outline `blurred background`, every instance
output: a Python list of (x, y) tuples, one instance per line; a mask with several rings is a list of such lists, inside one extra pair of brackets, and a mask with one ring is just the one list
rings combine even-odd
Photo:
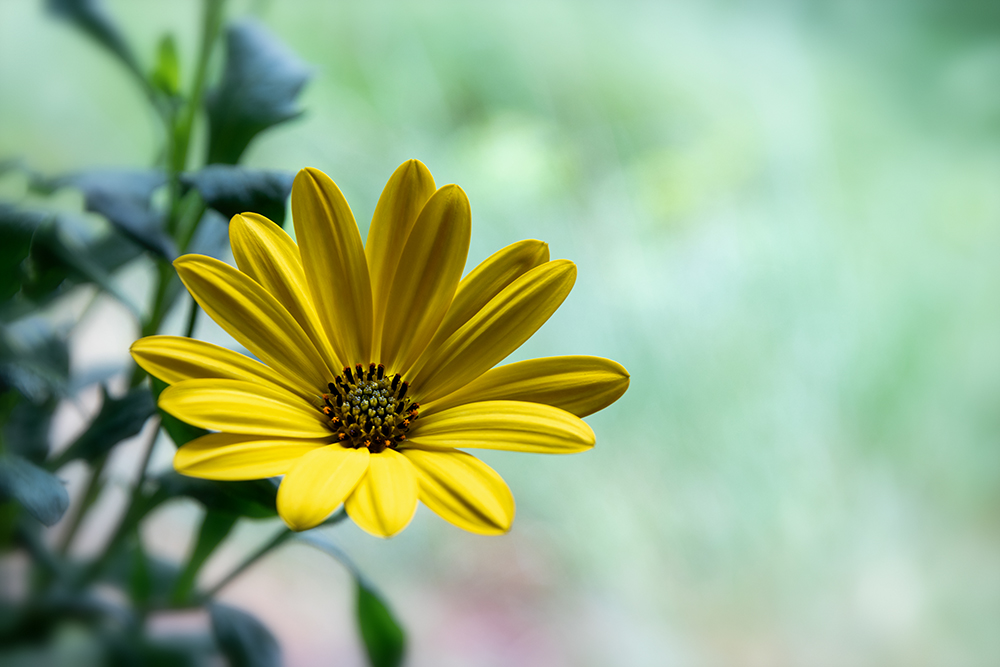
[[(592, 353), (616, 359), (632, 372), (632, 387), (617, 404), (590, 418), (599, 445), (586, 455), (551, 457), (485, 452), (519, 501), (514, 529), (499, 539), (466, 535), (421, 507), (410, 529), (385, 542), (345, 522), (329, 532), (383, 592), (409, 633), (411, 666), (696, 666), (991, 665), (1000, 653), (1000, 226), (1000, 5), (964, 1), (810, 2), (565, 2), (231, 2), (228, 13), (256, 17), (314, 69), (300, 102), (307, 114), (262, 136), (250, 146), (246, 165), (274, 169), (321, 168), (341, 186), (364, 232), (384, 183), (400, 161), (417, 156), (441, 183), (458, 182), (473, 203), (473, 235), (469, 268), (510, 241), (537, 237), (580, 268), (575, 291), (548, 324), (511, 358)], [(22, 157), (42, 173), (152, 164), (161, 138), (140, 92), (106, 53), (34, 2), (0, 1), (0, 157)], [(320, 553), (293, 543), (260, 563), (221, 596), (271, 626), (290, 665), (363, 665), (352, 617), (353, 587), (345, 570)], [(70, 369), (81, 387), (122, 367), (139, 328), (124, 307), (103, 298), (74, 330)], [(165, 31), (178, 39), (182, 76), (189, 76), (197, 46), (198, 2), (106, 2), (146, 64)], [(178, 558), (187, 552), (200, 509), (178, 501), (160, 509), (143, 537), (152, 550)], [(202, 574), (210, 582), (275, 530), (278, 520), (243, 523)], [(60, 408), (53, 437), (68, 443), (99, 403), (96, 383)], [(152, 269), (140, 262), (117, 275), (122, 288), (145, 300)], [(195, 613), (153, 619), (164, 634), (207, 622)], [(136, 453), (126, 446), (109, 471), (125, 480), (134, 474)], [(0, 178), (0, 195), (25, 198), (25, 182), (15, 174)], [(204, 316), (195, 335), (230, 346), (235, 344)], [(113, 489), (100, 501), (110, 517), (124, 501)], [(163, 440), (155, 464), (169, 467), (173, 446)], [(59, 194), (58, 205), (80, 209), (79, 194)], [(166, 327), (182, 332), (186, 303)], [(98, 522), (86, 534), (104, 539)]]

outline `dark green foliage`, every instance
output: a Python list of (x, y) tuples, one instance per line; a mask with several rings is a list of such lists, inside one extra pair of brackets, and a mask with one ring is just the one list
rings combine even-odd
[(224, 164), (212, 164), (197, 172), (185, 175), (182, 179), (184, 183), (197, 189), (207, 205), (219, 212), (226, 220), (239, 213), (252, 212), (263, 215), (279, 225), (283, 224), (287, 202), (295, 175), (281, 171), (248, 169)]
[(54, 525), (62, 517), (69, 505), (69, 496), (61, 481), (53, 475), (22, 457), (14, 454), (0, 455), (0, 500), (15, 500), (34, 517), (47, 526)]
[(11, 326), (0, 323), (0, 388), (12, 387), (30, 400), (40, 403), (63, 394), (68, 380), (69, 362), (65, 333), (54, 329), (48, 322), (40, 317), (24, 318)]
[(239, 517), (233, 514), (213, 508), (209, 508), (203, 518), (196, 542), (185, 566), (178, 578), (171, 597), (174, 603), (179, 604), (187, 601), (194, 586), (198, 572), (217, 547), (222, 543), (231, 531)]
[(109, 560), (100, 575), (101, 580), (113, 584), (122, 589), (129, 591), (131, 599), (138, 604), (143, 605), (151, 604), (164, 605), (168, 603), (180, 575), (180, 568), (177, 564), (165, 561), (149, 554), (143, 549), (140, 537), (136, 531), (124, 541)]
[(54, 467), (58, 467), (70, 461), (80, 458), (90, 462), (105, 454), (120, 441), (138, 434), (148, 418), (154, 414), (155, 404), (150, 391), (144, 387), (137, 387), (118, 400), (109, 396), (102, 387), (102, 409), (88, 427), (55, 462)]
[(213, 629), (218, 646), (228, 661), (230, 667), (275, 667), (281, 664), (281, 650), (276, 640), (267, 628), (261, 622), (251, 615), (238, 609), (217, 603), (208, 605)]
[(30, 249), (32, 236), (45, 217), (42, 213), (20, 210), (8, 204), (0, 203), (0, 238), (4, 239), (0, 246), (0, 302), (8, 299), (19, 291), (23, 278), (21, 264), (27, 257)]
[(100, 0), (48, 0), (47, 7), (54, 14), (70, 21), (116, 56), (130, 69), (137, 73), (139, 72), (137, 61), (114, 22), (104, 9)]
[(176, 245), (164, 229), (163, 215), (151, 206), (151, 198), (154, 192), (166, 183), (166, 176), (159, 170), (92, 170), (55, 179), (52, 184), (57, 187), (71, 186), (83, 191), (86, 210), (102, 215), (123, 234), (144, 248), (172, 262), (177, 255)]
[(242, 20), (231, 25), (226, 32), (226, 59), (221, 81), (206, 97), (205, 104), (209, 119), (209, 143), (207, 164), (236, 164), (251, 141), (259, 133), (275, 125), (295, 118), (302, 113), (295, 100), (311, 75), (309, 68), (259, 24), (248, 20)]
[(40, 301), (50, 296), (69, 278), (78, 283), (94, 283), (135, 312), (135, 307), (111, 280), (111, 272), (138, 254), (133, 243), (122, 244), (122, 238), (106, 237), (89, 240), (80, 240), (73, 225), (71, 216), (61, 216), (57, 219), (46, 219), (34, 232), (27, 261), (27, 280), (22, 285), (22, 290), (27, 298)]
[(396, 667), (401, 664), (405, 654), (406, 642), (405, 634), (386, 605), (379, 596), (362, 578), (357, 578), (357, 613), (359, 628), (370, 661), (373, 667)]
[[(235, 167), (256, 135), (302, 114), (296, 100), (311, 74), (309, 68), (261, 26), (248, 20), (231, 24), (225, 34), (225, 60), (219, 77), (210, 63), (225, 15), (223, 0), (204, 0), (202, 39), (190, 76), (181, 77), (180, 62), (188, 63), (170, 34), (161, 37), (149, 63), (142, 65), (100, 0), (46, 0), (48, 9), (91, 37), (124, 64), (141, 88), (165, 139), (152, 169), (93, 169), (51, 178), (30, 170), (22, 159), (0, 161), (0, 176), (16, 170), (28, 181), (27, 201), (70, 187), (82, 192), (85, 210), (106, 220), (78, 213), (25, 210), (19, 205), (0, 205), (0, 549), (18, 548), (27, 554), (30, 564), (25, 600), (0, 601), (0, 662), (30, 643), (40, 663), (50, 662), (46, 644), (70, 627), (87, 641), (92, 652), (75, 657), (110, 665), (219, 665), (222, 658), (232, 667), (270, 667), (281, 663), (280, 647), (268, 629), (250, 614), (213, 602), (214, 593), (293, 534), (285, 528), (208, 591), (196, 591), (197, 575), (241, 518), (276, 518), (277, 480), (228, 482), (197, 479), (170, 472), (154, 477), (148, 470), (148, 450), (140, 476), (127, 484), (125, 510), (115, 518), (103, 551), (86, 560), (74, 555), (78, 528), (93, 523), (91, 511), (108, 487), (104, 466), (119, 443), (139, 433), (157, 411), (155, 402), (165, 385), (155, 377), (146, 389), (141, 371), (132, 374), (132, 389), (119, 399), (104, 394), (100, 412), (62, 454), (50, 458), (48, 436), (55, 406), (93, 379), (69, 377), (68, 324), (58, 329), (40, 306), (61, 307), (63, 298), (82, 296), (79, 286), (94, 285), (93, 294), (110, 294), (131, 310), (145, 335), (157, 333), (183, 288), (169, 263), (181, 251), (221, 257), (227, 246), (229, 217), (246, 211), (261, 214), (282, 225), (294, 174)], [(143, 521), (159, 506), (184, 497), (195, 500), (206, 510), (186, 564), (164, 562), (142, 548)], [(358, 620), (369, 657), (375, 667), (401, 664), (406, 639), (388, 609), (343, 553), (328, 541), (324, 548), (346, 565), (358, 581)], [(208, 607), (214, 634), (150, 637), (144, 619), (158, 611)], [(62, 537), (54, 545), (43, 528), (60, 520), (69, 505), (67, 491), (51, 471), (73, 460), (85, 460), (89, 478)], [(115, 283), (115, 271), (139, 256), (154, 268), (150, 302), (137, 307)], [(160, 411), (161, 425), (179, 447), (208, 432)], [(197, 157), (207, 156), (206, 165), (184, 174), (193, 155), (192, 136), (208, 139)], [(190, 132), (203, 100), (208, 122), (207, 133)], [(346, 517), (342, 509), (328, 524)]]
[(328, 554), (338, 561), (350, 571), (356, 582), (357, 596), (357, 604), (356, 609), (359, 631), (362, 637), (372, 667), (396, 667), (402, 663), (406, 650), (406, 636), (401, 627), (375, 588), (367, 581), (358, 568), (343, 551), (324, 534), (315, 532), (298, 534), (298, 539)]
[(199, 479), (182, 475), (171, 471), (159, 477), (161, 491), (168, 497), (184, 496), (192, 498), (208, 508), (212, 508), (221, 512), (249, 518), (270, 518), (276, 516), (276, 503), (277, 486), (269, 480), (236, 481), (230, 482)]
[(8, 452), (20, 455), (36, 463), (42, 461), (47, 457), (49, 449), (48, 435), (56, 402), (53, 397), (38, 404), (26, 400), (19, 400), (12, 410), (7, 421), (3, 427), (3, 441)]

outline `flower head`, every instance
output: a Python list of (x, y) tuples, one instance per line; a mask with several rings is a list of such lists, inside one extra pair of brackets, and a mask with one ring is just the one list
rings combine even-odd
[(575, 281), (576, 265), (566, 260), (550, 261), (547, 245), (534, 239), (514, 243), (489, 257), (462, 279), (471, 233), (471, 212), (466, 194), (456, 184), (437, 188), (425, 165), (414, 159), (398, 167), (381, 194), (365, 244), (342, 192), (325, 174), (311, 168), (300, 171), (292, 189), (292, 210), (298, 245), (269, 219), (250, 213), (233, 217), (229, 234), (238, 269), (208, 256), (184, 255), (174, 262), (182, 281), (203, 310), (259, 360), (195, 339), (156, 335), (138, 340), (130, 351), (140, 367), (171, 385), (161, 393), (159, 407), (182, 420), (213, 431), (178, 448), (173, 464), (183, 474), (217, 480), (244, 480), (284, 475), (276, 498), (279, 514), (293, 530), (312, 529), (341, 505), (361, 528), (377, 536), (391, 537), (409, 524), (419, 500), (446, 520), (473, 533), (492, 534), (508, 531), (514, 516), (514, 500), (506, 484), (494, 470), (462, 449), (481, 448), (543, 453), (572, 453), (592, 448), (595, 434), (581, 418), (614, 402), (628, 387), (628, 374), (618, 363), (602, 358), (577, 356), (536, 359), (494, 367), (529, 338), (561, 304)]

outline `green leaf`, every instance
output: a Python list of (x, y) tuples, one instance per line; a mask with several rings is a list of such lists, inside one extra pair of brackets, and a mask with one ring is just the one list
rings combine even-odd
[(281, 664), (281, 650), (277, 641), (268, 629), (257, 619), (251, 615), (238, 609), (217, 603), (208, 606), (213, 630), (220, 649), (226, 658), (230, 667), (275, 667)]
[[(158, 410), (162, 420), (162, 425), (175, 444), (179, 447), (209, 432), (206, 430), (189, 424), (160, 409)], [(162, 391), (169, 385), (158, 378), (151, 376), (151, 385), (155, 401), (157, 402)]]
[[(33, 236), (28, 261), (30, 282), (23, 285), (26, 295), (32, 299), (50, 294), (68, 278), (74, 278), (77, 282), (94, 283), (138, 315), (140, 311), (112, 280), (109, 271), (114, 268), (101, 261), (102, 257), (94, 252), (97, 246), (90, 247), (62, 231), (62, 216), (58, 221), (48, 220), (38, 228)], [(126, 247), (119, 249), (100, 247), (105, 252), (117, 259), (130, 250)], [(114, 245), (123, 244), (121, 239), (110, 242)]]
[(180, 567), (175, 563), (169, 562), (145, 552), (138, 531), (134, 531), (122, 541), (101, 572), (100, 579), (121, 589), (128, 592), (132, 601), (141, 604), (150, 603), (160, 605), (167, 605), (180, 573)]
[(65, 333), (56, 330), (47, 319), (37, 316), (22, 319), (10, 324), (0, 324), (0, 386), (12, 386), (30, 400), (40, 403), (65, 394), (69, 371), (69, 358)]
[(53, 413), (57, 404), (55, 398), (51, 397), (47, 400), (37, 404), (28, 400), (21, 400), (16, 404), (3, 428), (3, 440), (8, 451), (22, 456), (36, 463), (44, 461), (49, 451), (49, 434)]
[(94, 282), (120, 298), (108, 275), (141, 253), (137, 245), (117, 232), (96, 231), (83, 217), (70, 214), (54, 214), (24, 209), (0, 203), (0, 237), (5, 241), (0, 247), (0, 318), (10, 320), (25, 316), (59, 294), (57, 290), (68, 279), (78, 282)]
[(173, 97), (178, 95), (180, 88), (180, 75), (179, 62), (175, 42), (172, 35), (166, 35), (159, 41), (156, 66), (150, 76), (151, 83), (158, 89), (167, 95)]
[(176, 258), (177, 250), (173, 241), (164, 229), (164, 217), (151, 206), (151, 199), (154, 192), (166, 183), (166, 174), (157, 170), (128, 170), (104, 169), (73, 174), (51, 180), (55, 187), (73, 186), (83, 192), (85, 209), (103, 216), (115, 227), (134, 242), (169, 261)]
[(185, 602), (188, 598), (195, 584), (197, 576), (201, 568), (214, 551), (230, 533), (239, 517), (237, 515), (209, 508), (203, 518), (197, 539), (190, 556), (176, 583), (172, 596), (172, 600), (176, 605)]
[(80, 435), (53, 464), (57, 468), (72, 460), (81, 459), (92, 461), (105, 454), (120, 441), (138, 434), (145, 423), (155, 412), (155, 403), (149, 390), (144, 387), (134, 388), (121, 398), (116, 399), (108, 396), (102, 386), (102, 405), (99, 413), (84, 432)]
[(185, 476), (170, 470), (159, 477), (161, 491), (168, 496), (183, 496), (192, 498), (207, 508), (240, 516), (257, 519), (277, 516), (276, 504), (277, 485), (268, 479), (258, 480), (229, 482), (199, 479)]
[(8, 299), (18, 292), (24, 279), (21, 263), (28, 257), (32, 235), (46, 217), (41, 213), (25, 211), (0, 202), (0, 237), (4, 238), (0, 246), (0, 302)]
[(281, 171), (249, 169), (228, 165), (216, 164), (208, 166), (197, 172), (184, 175), (182, 182), (197, 189), (207, 205), (219, 212), (227, 221), (237, 214), (245, 212), (253, 212), (265, 216), (280, 226), (284, 221), (287, 202), (295, 175)]
[(394, 667), (400, 665), (405, 655), (406, 645), (405, 633), (375, 588), (361, 573), (359, 569), (344, 552), (325, 535), (316, 531), (298, 534), (297, 539), (314, 547), (330, 555), (347, 568), (356, 581), (357, 595), (357, 614), (359, 629), (372, 667)]
[(226, 59), (221, 80), (218, 86), (206, 95), (205, 104), (209, 121), (209, 138), (208, 163), (236, 164), (249, 144), (257, 134), (273, 126), (297, 117), (302, 113), (295, 100), (311, 75), (309, 68), (263, 27), (255, 22), (244, 20), (230, 25), (226, 37)]
[(137, 61), (121, 33), (110, 17), (105, 11), (100, 0), (48, 0), (47, 4), (48, 8), (52, 13), (73, 23), (116, 56), (130, 69), (134, 72), (139, 73)]
[(401, 664), (405, 654), (406, 642), (405, 634), (387, 606), (381, 599), (375, 590), (368, 586), (363, 579), (357, 578), (357, 615), (360, 633), (364, 642), (370, 663), (374, 667), (396, 667)]
[[(204, 667), (217, 664), (217, 654), (211, 636), (207, 634), (180, 634), (163, 637), (137, 636), (137, 633), (128, 638), (133, 644), (118, 643), (114, 648), (114, 654), (109, 656), (107, 664), (122, 667), (140, 666), (145, 667)], [(113, 638), (120, 643), (122, 638), (120, 634)]]
[(54, 525), (62, 517), (69, 505), (69, 496), (61, 481), (52, 474), (21, 457), (13, 454), (0, 457), (0, 500), (14, 499), (33, 516), (47, 526)]

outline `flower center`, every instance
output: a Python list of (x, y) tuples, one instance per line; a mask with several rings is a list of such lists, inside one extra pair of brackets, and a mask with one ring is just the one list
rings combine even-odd
[(387, 448), (393, 448), (406, 439), (406, 434), (418, 414), (419, 405), (406, 397), (408, 382), (402, 382), (399, 374), (388, 377), (382, 364), (369, 363), (367, 371), (358, 363), (353, 370), (347, 366), (329, 385), (330, 393), (322, 395), (326, 404), (322, 410), (330, 419), (330, 425), (342, 444), (355, 448), (366, 447), (375, 454)]

